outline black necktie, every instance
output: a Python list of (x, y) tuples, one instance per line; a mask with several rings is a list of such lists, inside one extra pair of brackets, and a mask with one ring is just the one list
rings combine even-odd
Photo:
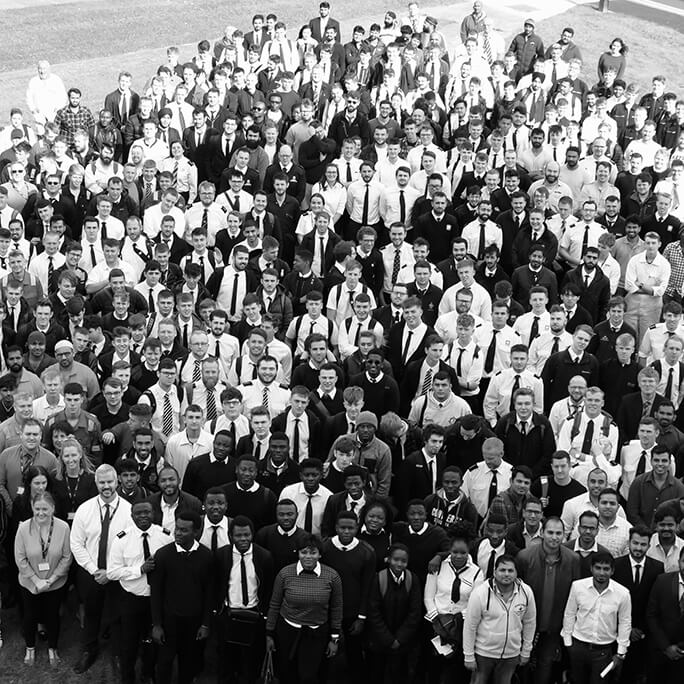
[(366, 184), (363, 203), (362, 216), (362, 225), (364, 226), (368, 225), (369, 207), (369, 184)]
[(299, 425), (300, 419), (295, 417), (294, 422), (293, 438), (292, 455), (294, 463), (299, 463), (300, 458), (299, 449), (299, 439), (300, 441)]
[(101, 520), (101, 533), (98, 545), (98, 559), (97, 563), (98, 569), (106, 570), (107, 564), (107, 554), (108, 538), (111, 520), (110, 511), (110, 504), (106, 503), (105, 506), (105, 513)]
[(552, 346), (551, 354), (553, 354), (558, 353), (559, 349), (559, 338), (558, 336), (554, 336)]
[(493, 577), (495, 565), (496, 555), (496, 550), (492, 550), (489, 559), (487, 567), (486, 575), (487, 579), (491, 579)]
[(405, 366), (407, 361), (411, 340), (412, 334), (413, 336), (413, 331), (408, 330), (407, 337), (404, 349), (402, 355), (402, 365)]
[(304, 530), (307, 532), (312, 533), (313, 529), (313, 517), (312, 494), (307, 494), (308, 499), (306, 504), (305, 511)]
[(581, 454), (590, 455), (593, 441), (594, 431), (594, 421), (589, 419), (585, 432), (581, 450)]
[(488, 509), (491, 505), (493, 500), (496, 496), (498, 492), (498, 483), (497, 479), (498, 471), (496, 470), (492, 470), (492, 478), (490, 482), (488, 493)]
[(233, 288), (231, 296), (230, 312), (231, 316), (234, 316), (236, 312), (239, 281), (239, 273), (235, 273), (234, 276)]
[(491, 373), (493, 369), (495, 355), (496, 349), (496, 335), (501, 331), (493, 329), (492, 334), (492, 339), (489, 346), (485, 359), (484, 366), (484, 371), (487, 373)]
[(634, 583), (635, 587), (639, 585), (641, 580), (641, 566), (642, 565), (639, 564), (635, 565), (634, 574)]
[(647, 458), (647, 452), (644, 450), (642, 450), (636, 471), (636, 476), (642, 475), (645, 471)]
[(673, 380), (674, 368), (671, 367), (668, 372), (668, 378), (665, 390), (664, 395), (667, 399), (674, 401), (673, 392)]
[(406, 208), (404, 190), (402, 189), (399, 193), (400, 218), (401, 223), (404, 224), (406, 219)]
[(214, 555), (218, 548), (218, 531), (219, 525), (212, 525), (211, 544), (211, 550)]
[(249, 601), (247, 574), (245, 559), (244, 554), (241, 554), (240, 566), (241, 578), (242, 605), (246, 607), (248, 605)]
[[(151, 556), (148, 538), (149, 534), (148, 532), (142, 532), (142, 544), (144, 560), (147, 561)], [(149, 585), (150, 578), (149, 577), (149, 573), (146, 574), (146, 579)]]
[(148, 291), (148, 307), (149, 313), (154, 313), (155, 311), (155, 305), (153, 293), (153, 290), (150, 288)]
[(535, 316), (530, 330), (529, 342), (530, 346), (532, 342), (539, 334), (539, 324), (540, 316)]
[(514, 408), (514, 398), (515, 392), (519, 389), (520, 385), (520, 375), (516, 373), (514, 380), (513, 386), (512, 386), (510, 402), (509, 407), (509, 411), (513, 412)]

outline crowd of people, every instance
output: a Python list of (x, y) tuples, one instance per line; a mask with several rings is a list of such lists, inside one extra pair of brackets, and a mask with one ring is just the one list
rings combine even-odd
[(199, 42), (193, 56), (168, 47), (166, 63), (141, 75), (122, 71), (96, 116), (43, 60), (0, 138), (0, 319), (0, 589), (4, 609), (18, 607), (27, 667), (46, 660), (60, 666), (60, 616), (80, 620), (80, 650), (73, 671), (84, 674), (99, 658), (104, 638), (121, 682), (188, 683), (209, 669), (221, 683), (267, 681), (273, 671), (283, 684), (313, 684), (324, 681), (507, 684), (673, 683), (684, 676), (684, 323), (684, 101), (656, 74), (648, 91), (630, 77), (627, 45), (616, 37), (595, 65), (585, 63), (570, 26), (549, 45), (529, 18), (509, 45), (477, 0), (449, 45), (434, 18), (409, 1), (405, 16), (387, 10), (381, 23), (343, 33), (325, 0), (295, 37), (275, 14), (255, 14), (248, 32), (229, 25), (220, 40)]

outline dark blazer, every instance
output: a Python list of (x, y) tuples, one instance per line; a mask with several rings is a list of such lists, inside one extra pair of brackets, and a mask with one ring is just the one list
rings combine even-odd
[[(322, 119), (326, 104), (330, 98), (330, 85), (326, 83), (321, 83), (321, 88), (319, 98), (318, 108), (314, 113), (315, 118)], [(310, 99), (313, 104), (314, 96), (313, 87), (310, 82), (300, 87), (299, 94), (302, 99)]]
[(429, 335), (434, 334), (434, 330), (428, 325), (423, 336), (415, 350), (406, 360), (404, 365), (402, 361), (402, 338), (405, 326), (405, 321), (391, 328), (388, 336), (387, 349), (387, 359), (390, 363), (392, 367), (394, 376), (398, 382), (402, 380), (407, 366), (412, 362), (425, 359), (424, 345), (425, 341)]
[(624, 217), (618, 215), (613, 225), (609, 225), (609, 224), (607, 219), (605, 215), (598, 217), (595, 219), (597, 223), (605, 227), (608, 231), (612, 233), (617, 237), (621, 237), (625, 235), (625, 231), (626, 221)]
[[(256, 544), (252, 544), (252, 558), (256, 575), (258, 580), (257, 585), (258, 609), (260, 613), (265, 614), (269, 605), (273, 587), (274, 575), (273, 559), (271, 553), (266, 549)], [(216, 595), (217, 611), (221, 611), (223, 607), (229, 604), (228, 594), (230, 586), (230, 578), (233, 561), (233, 545), (229, 544), (217, 550), (216, 555), (216, 583), (217, 591)]]
[(517, 267), (513, 272), (511, 280), (513, 291), (513, 299), (519, 302), (524, 306), (526, 310), (529, 310), (529, 292), (532, 287), (539, 286), (543, 286), (547, 288), (549, 295), (549, 303), (554, 304), (558, 302), (558, 285), (555, 273), (544, 265), (538, 273), (533, 272), (527, 264)]
[[(470, 554), (473, 561), (476, 566), (478, 565), (477, 557), (480, 544), (484, 541), (486, 537), (479, 538), (471, 545)], [(520, 550), (510, 541), (506, 539), (504, 542), (504, 553), (508, 555), (517, 556)]]
[(413, 229), (412, 238), (422, 237), (430, 242), (430, 249), (431, 253), (436, 255), (447, 254), (451, 249), (451, 240), (459, 236), (461, 231), (459, 227), (458, 219), (454, 214), (446, 213), (442, 216), (442, 220), (438, 222), (435, 218), (431, 210), (427, 211), (429, 212), (420, 215), (413, 224)]
[(499, 419), (494, 429), (496, 436), (503, 442), (507, 460), (512, 466), (526, 465), (531, 469), (535, 477), (542, 475), (550, 474), (551, 456), (556, 448), (555, 440), (552, 428), (546, 416), (539, 413), (533, 412), (531, 420), (532, 426), (523, 437), (515, 426), (516, 416), (515, 412), (510, 412)]
[[(334, 248), (341, 240), (340, 236), (329, 229), (328, 232), (328, 237), (324, 257), (324, 269), (326, 273), (333, 267), (334, 261), (334, 257), (333, 252)], [(314, 230), (303, 236), (301, 244), (301, 248), (309, 251), (313, 254), (315, 254), (316, 241), (316, 231)]]
[[(413, 498), (424, 499), (434, 493), (424, 453), (422, 449), (408, 455), (401, 465), (393, 480), (393, 493), (395, 502), (401, 512), (406, 511), (408, 502)], [(436, 478), (435, 483), (436, 489), (440, 489), (442, 474), (446, 465), (446, 456), (441, 453), (436, 456)]]
[(610, 298), (610, 283), (608, 279), (599, 267), (596, 267), (595, 276), (587, 289), (585, 286), (581, 266), (571, 270), (566, 274), (565, 283), (573, 283), (579, 287), (581, 292), (578, 304), (586, 309), (591, 316), (594, 324), (604, 319)]
[(568, 350), (563, 351), (552, 355), (547, 360), (541, 374), (545, 389), (545, 406), (547, 413), (555, 402), (568, 396), (567, 388), (570, 378), (579, 375), (584, 376), (588, 386), (598, 385), (599, 365), (595, 357), (585, 352), (580, 363), (575, 364), (571, 358)]
[(341, 436), (347, 434), (348, 430), (348, 424), (345, 412), (343, 408), (340, 412), (332, 416), (325, 422), (324, 439), (324, 448), (327, 453), (336, 439)]
[(445, 291), (450, 287), (459, 282), (455, 261), (453, 257), (449, 255), (449, 258), (439, 262), (436, 265), (438, 269), (443, 275), (443, 290)]
[[(309, 435), (309, 456), (316, 456), (321, 448), (322, 430), (320, 421), (311, 410), (306, 410), (306, 415), (308, 419)], [(271, 432), (286, 432), (287, 416), (291, 409), (289, 406), (285, 411), (274, 418), (271, 424)]]
[(336, 146), (334, 140), (327, 138), (321, 138), (314, 136), (299, 146), (298, 159), (300, 165), (304, 170), (306, 182), (312, 185), (318, 182), (324, 176), (325, 170), (328, 165), (335, 157)]
[[(643, 407), (641, 392), (637, 391), (623, 396), (618, 408), (615, 420), (620, 430), (621, 440), (628, 441), (636, 438), (640, 418), (642, 417)], [(649, 415), (653, 417), (659, 406), (666, 399), (661, 395), (656, 393)]]
[(646, 216), (643, 221), (641, 232), (642, 237), (647, 232), (652, 231), (658, 233), (661, 239), (662, 248), (669, 243), (678, 239), (678, 235), (681, 224), (681, 221), (673, 215), (668, 215), (662, 223), (658, 221), (655, 213)]
[[(194, 496), (184, 491), (180, 491), (178, 500), (177, 513), (185, 511), (189, 511), (194, 512), (201, 516), (203, 515), (203, 509), (202, 502)], [(161, 526), (162, 520), (161, 501), (162, 495), (161, 491), (150, 496), (149, 500), (153, 509), (153, 522)]]
[(497, 283), (501, 281), (509, 281), (510, 283), (511, 278), (505, 270), (499, 265), (496, 269), (493, 276), (485, 275), (485, 264), (484, 262), (476, 269), (475, 278), (476, 282), (486, 289), (493, 302), (496, 299), (495, 294), (495, 288)]
[(270, 165), (266, 170), (263, 185), (264, 192), (270, 193), (274, 192), (273, 183), (274, 176), (282, 172), (286, 174), (288, 178), (288, 183), (287, 194), (295, 198), (301, 203), (304, 198), (306, 187), (306, 180), (304, 168), (297, 164), (293, 164), (288, 171), (284, 171), (278, 161)]
[[(501, 263), (503, 268), (511, 272), (513, 268), (514, 261), (513, 254), (513, 244), (518, 233), (529, 228), (529, 219), (527, 211), (519, 229), (517, 224), (513, 217), (513, 213), (511, 209), (507, 209), (498, 215), (496, 222), (502, 230), (503, 238), (503, 243), (501, 253)], [(527, 255), (524, 255), (523, 263), (527, 263)]]
[[(346, 490), (335, 493), (329, 497), (326, 503), (321, 526), (321, 536), (323, 539), (330, 538), (335, 535), (335, 526), (337, 515), (341, 511), (346, 510), (346, 501), (348, 494)], [(369, 489), (365, 494), (367, 499), (372, 495)], [(358, 515), (360, 511), (357, 506), (354, 512)]]
[[(401, 393), (401, 415), (408, 415), (411, 403), (419, 389), (420, 373), (423, 359), (408, 363), (400, 385)], [(448, 373), (450, 377), (452, 385), (452, 390), (455, 394), (459, 394), (459, 389), (457, 377), (454, 368), (440, 359), (439, 366), (439, 371), (444, 371)]]
[(588, 345), (587, 351), (595, 356), (599, 362), (601, 364), (611, 359), (617, 359), (615, 348), (616, 340), (621, 334), (628, 333), (637, 339), (636, 331), (630, 326), (624, 323), (620, 327), (617, 332), (613, 332), (609, 320), (603, 320), (594, 326), (594, 335)]
[[(311, 30), (312, 39), (313, 38), (321, 44), (323, 37), (321, 30), (321, 17), (317, 17), (309, 20), (309, 26)], [(335, 28), (337, 32), (336, 37), (338, 43), (340, 40), (340, 25), (338, 21), (328, 16), (327, 19), (326, 28)]]
[(664, 572), (664, 567), (661, 562), (649, 557), (644, 557), (641, 573), (641, 579), (639, 585), (635, 586), (629, 554), (616, 559), (612, 579), (625, 587), (629, 590), (632, 602), (632, 627), (646, 630), (646, 611), (651, 590), (658, 577)]
[[(113, 121), (119, 126), (122, 124), (120, 111), (122, 95), (121, 91), (117, 88), (116, 90), (106, 95), (104, 102), (104, 108), (112, 114)], [(139, 103), (139, 96), (136, 92), (131, 90), (128, 101), (128, 116), (130, 117), (138, 111)]]
[(662, 653), (669, 645), (681, 643), (684, 639), (684, 617), (680, 614), (679, 593), (679, 572), (662, 573), (655, 581), (647, 604), (646, 620), (652, 647)]
[(567, 318), (566, 325), (566, 331), (572, 334), (580, 324), (584, 324), (593, 327), (595, 321), (593, 319), (588, 310), (579, 304), (578, 304), (573, 315)]
[[(529, 250), (532, 245), (532, 234), (530, 225), (521, 227), (514, 238), (512, 244), (512, 261), (514, 268), (528, 263)], [(546, 229), (536, 241), (545, 246), (545, 264), (551, 264), (556, 257), (558, 252), (558, 240), (550, 230)]]
[[(169, 260), (171, 264), (178, 265), (181, 259), (192, 251), (192, 247), (184, 240), (174, 233), (170, 248), (170, 253)], [(153, 241), (156, 245), (162, 242), (161, 233)], [(170, 266), (168, 275), (167, 276), (167, 287), (170, 287), (168, 281), (168, 277), (172, 272)]]

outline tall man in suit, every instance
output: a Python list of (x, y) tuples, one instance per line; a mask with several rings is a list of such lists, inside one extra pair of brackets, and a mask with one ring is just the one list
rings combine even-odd
[(642, 678), (646, 669), (648, 651), (646, 637), (647, 633), (646, 614), (648, 599), (652, 588), (657, 579), (664, 571), (662, 563), (652, 558), (646, 556), (652, 533), (650, 529), (644, 526), (636, 526), (629, 530), (629, 554), (616, 559), (613, 579), (628, 589), (631, 597), (632, 615), (632, 626), (631, 641), (620, 682), (624, 684), (634, 684)]
[(605, 318), (610, 298), (610, 283), (607, 277), (597, 265), (599, 256), (599, 251), (597, 247), (588, 246), (582, 256), (583, 264), (568, 272), (565, 283), (575, 283), (580, 290), (579, 306), (584, 307), (590, 314), (594, 325)]
[(138, 111), (139, 103), (139, 97), (137, 93), (131, 89), (132, 75), (126, 71), (119, 72), (118, 83), (118, 88), (105, 96), (104, 109), (111, 112), (113, 121), (119, 128), (123, 128), (130, 117)]
[(229, 681), (238, 680), (242, 677), (247, 681), (256, 681), (260, 665), (263, 659), (264, 625), (263, 616), (268, 608), (274, 577), (273, 558), (269, 551), (253, 542), (255, 532), (251, 520), (244, 516), (236, 516), (229, 525), (230, 544), (218, 550), (216, 560), (217, 612), (221, 621), (221, 631), (219, 645), (219, 673), (229, 677)]
[(336, 31), (336, 39), (339, 43), (340, 25), (338, 21), (330, 17), (330, 3), (325, 0), (319, 4), (319, 17), (314, 18), (309, 21), (309, 25), (312, 37), (319, 43), (323, 42), (323, 38), (327, 28), (334, 28)]
[(682, 607), (682, 584), (684, 584), (684, 548), (679, 554), (679, 572), (662, 573), (656, 580), (650, 595), (646, 615), (646, 621), (650, 638), (651, 656), (648, 680), (649, 684), (668, 683), (681, 681), (684, 676), (684, 617)]

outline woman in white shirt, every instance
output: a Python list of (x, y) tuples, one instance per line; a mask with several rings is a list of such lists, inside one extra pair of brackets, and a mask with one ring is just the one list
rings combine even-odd
[(347, 197), (347, 191), (345, 187), (339, 180), (339, 168), (334, 164), (329, 164), (326, 168), (324, 179), (315, 184), (312, 188), (312, 194), (320, 194), (324, 199), (325, 205), (332, 216), (333, 225), (337, 223), (345, 210)]
[(469, 523), (460, 522), (449, 529), (450, 541), (449, 555), (442, 561), (438, 574), (428, 574), (424, 592), (424, 602), (426, 610), (426, 618), (431, 621), (435, 636), (443, 647), (452, 647), (448, 655), (455, 651), (455, 656), (443, 661), (442, 667), (443, 673), (448, 675), (444, 681), (467, 681), (467, 673), (463, 664), (462, 644), (463, 632), (463, 621), (470, 595), (474, 587), (486, 579), (479, 567), (474, 563), (470, 555), (470, 546), (473, 536), (472, 528)]

